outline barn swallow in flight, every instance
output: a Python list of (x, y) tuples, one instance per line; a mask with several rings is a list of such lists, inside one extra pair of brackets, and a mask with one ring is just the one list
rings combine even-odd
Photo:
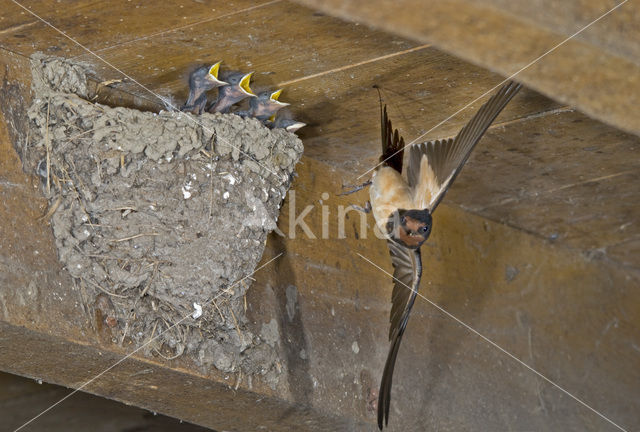
[(200, 67), (191, 73), (189, 77), (189, 84), (190, 90), (188, 98), (184, 105), (181, 107), (181, 111), (189, 112), (200, 115), (204, 111), (207, 100), (206, 96), (206, 92), (216, 87), (227, 85), (227, 83), (218, 79), (218, 74), (221, 61), (211, 66), (204, 66)]
[(207, 110), (210, 112), (228, 113), (232, 105), (233, 105), (241, 101), (247, 97), (256, 97), (250, 87), (250, 80), (253, 72), (245, 74), (241, 72), (228, 72), (221, 74), (221, 78), (229, 84), (222, 86), (218, 88), (219, 93), (217, 101)]
[(437, 140), (410, 146), (406, 182), (401, 175), (402, 171), (404, 141), (397, 130), (393, 131), (385, 106), (381, 111), (382, 149), (381, 165), (372, 176), (370, 192), (371, 209), (379, 229), (388, 235), (387, 242), (394, 270), (389, 337), (391, 343), (383, 372), (378, 399), (378, 426), (382, 430), (384, 424), (388, 424), (393, 371), (400, 344), (420, 283), (422, 268), (420, 248), (429, 236), (432, 228), (432, 214), (459, 173), (474, 147), (494, 120), (520, 88), (520, 84), (509, 81), (481, 107), (469, 122), (453, 139)]

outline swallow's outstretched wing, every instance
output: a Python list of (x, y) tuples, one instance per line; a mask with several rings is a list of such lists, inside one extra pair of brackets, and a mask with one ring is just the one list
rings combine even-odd
[(392, 124), (387, 114), (387, 108), (385, 104), (384, 109), (381, 108), (381, 131), (382, 153), (380, 160), (400, 173), (402, 172), (404, 148), (404, 139), (399, 134), (397, 129), (393, 130)]
[(392, 306), (390, 320), (389, 338), (391, 343), (384, 369), (379, 392), (378, 405), (378, 425), (380, 429), (388, 423), (393, 372), (402, 337), (406, 327), (411, 309), (415, 301), (421, 278), (422, 268), (420, 249), (409, 249), (392, 240), (388, 240), (388, 246), (394, 269), (394, 286), (392, 294)]
[(410, 150), (409, 162), (407, 175), (408, 181), (414, 192), (414, 200), (433, 212), (442, 199), (469, 157), (471, 152), (491, 124), (506, 105), (520, 89), (521, 85), (513, 81), (507, 81), (479, 110), (474, 116), (453, 139), (437, 140), (413, 145)]

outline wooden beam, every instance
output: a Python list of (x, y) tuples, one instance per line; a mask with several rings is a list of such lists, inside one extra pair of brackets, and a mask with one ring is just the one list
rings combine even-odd
[[(101, 348), (70, 340), (67, 335), (61, 338), (42, 332), (35, 332), (20, 326), (13, 326), (2, 320), (0, 326), (3, 344), (0, 354), (1, 369), (17, 374), (73, 388), (78, 388), (118, 362), (118, 366), (81, 390), (172, 416), (183, 420), (221, 430), (300, 430), (317, 431), (326, 430), (327, 425), (336, 431), (351, 427), (349, 422), (305, 410), (297, 409), (280, 399), (233, 387), (238, 377), (223, 377), (213, 380), (192, 370), (184, 370), (177, 366), (164, 365), (138, 357), (122, 361), (124, 352), (114, 352), (112, 347)], [(49, 407), (33, 411), (14, 426), (19, 427)]]
[(616, 4), (599, 1), (573, 1), (555, 5), (545, 2), (487, 0), (480, 2), (461, 0), (425, 2), (408, 0), (390, 3), (384, 1), (300, 0), (299, 3), (348, 20), (362, 23), (424, 43), (430, 43), (447, 52), (508, 77), (531, 63), (516, 78), (528, 86), (558, 101), (575, 107), (592, 117), (639, 136), (640, 129), (635, 112), (640, 100), (640, 67), (637, 62), (640, 34), (633, 24), (638, 14), (638, 3), (628, 2), (592, 26), (578, 37), (565, 42), (569, 37), (613, 8)]

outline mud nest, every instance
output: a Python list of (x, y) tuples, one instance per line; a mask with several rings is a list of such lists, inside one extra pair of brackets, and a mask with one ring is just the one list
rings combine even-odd
[[(270, 383), (277, 379), (278, 360), (274, 348), (247, 329), (244, 297), (252, 280), (237, 281), (252, 273), (261, 258), (268, 233), (275, 229), (280, 207), (303, 149), (300, 139), (284, 130), (268, 130), (259, 121), (230, 115), (206, 114), (196, 117), (178, 112), (153, 113), (92, 103), (88, 78), (92, 71), (84, 64), (37, 55), (32, 58), (34, 100), (28, 111), (30, 144), (25, 165), (39, 174), (50, 204), (47, 216), (51, 222), (60, 259), (85, 295), (88, 310), (95, 314), (95, 330), (112, 343), (140, 345), (161, 334), (145, 348), (146, 354), (171, 358), (187, 354), (205, 369), (213, 366), (222, 371), (264, 375)], [(191, 316), (199, 305), (203, 307), (202, 316), (195, 319)]]

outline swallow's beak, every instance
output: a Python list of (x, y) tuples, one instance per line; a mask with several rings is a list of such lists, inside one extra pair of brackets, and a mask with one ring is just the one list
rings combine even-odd
[(243, 76), (241, 80), (240, 79), (239, 87), (243, 93), (244, 93), (248, 96), (252, 97), (256, 97), (256, 96), (253, 92), (250, 87), (250, 80), (254, 72), (250, 72)]
[(282, 107), (290, 105), (289, 103), (282, 102), (278, 100), (278, 99), (282, 92), (282, 88), (278, 90), (273, 92), (270, 96), (270, 101)]
[(218, 75), (221, 62), (222, 61), (220, 61), (210, 67), (208, 75), (208, 79), (212, 81), (218, 86), (228, 85), (228, 83), (220, 80), (218, 79)]
[(290, 125), (288, 125), (285, 129), (286, 131), (294, 133), (295, 132), (306, 125), (305, 123), (301, 122), (295, 122)]

